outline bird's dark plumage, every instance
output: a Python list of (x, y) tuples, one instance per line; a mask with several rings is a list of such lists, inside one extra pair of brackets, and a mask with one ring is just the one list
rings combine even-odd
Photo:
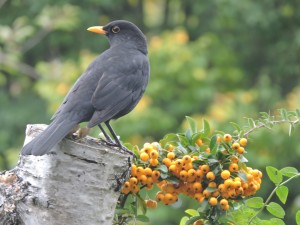
[(146, 88), (149, 77), (149, 64), (147, 54), (147, 45), (145, 37), (138, 27), (128, 21), (118, 20), (110, 23), (99, 29), (109, 38), (110, 48), (96, 58), (76, 82), (67, 95), (59, 108), (52, 118), (52, 123), (46, 128), (44, 132), (22, 148), (21, 155), (42, 155), (48, 153), (54, 145), (61, 141), (78, 123), (88, 121), (88, 127), (92, 127), (104, 123), (108, 126), (111, 119), (116, 119), (129, 113), (137, 104), (141, 98)]

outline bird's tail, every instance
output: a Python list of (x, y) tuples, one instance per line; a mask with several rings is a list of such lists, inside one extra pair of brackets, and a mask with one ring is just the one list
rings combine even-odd
[(64, 120), (57, 118), (38, 136), (30, 142), (24, 146), (21, 152), (21, 155), (37, 155), (35, 156), (43, 155), (49, 152), (54, 146), (56, 144), (62, 140), (77, 124), (77, 122), (66, 119)]

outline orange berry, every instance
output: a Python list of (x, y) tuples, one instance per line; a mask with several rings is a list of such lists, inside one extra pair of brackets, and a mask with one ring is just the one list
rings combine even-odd
[(145, 167), (143, 174), (147, 176), (147, 177), (151, 177), (152, 175), (152, 169), (148, 167), (146, 169)]
[(209, 182), (208, 187), (212, 188), (216, 188), (217, 186), (218, 185), (214, 182)]
[(209, 204), (212, 206), (216, 206), (218, 202), (217, 198), (213, 197), (212, 196), (209, 200)]
[(198, 139), (197, 139), (195, 143), (196, 143), (196, 145), (200, 146), (204, 143), (203, 142), (200, 138)]
[(149, 208), (156, 208), (157, 206), (157, 202), (153, 200), (145, 200), (146, 207)]
[(180, 171), (180, 179), (184, 181), (186, 180), (188, 176), (188, 172), (184, 170)]
[(202, 220), (198, 220), (194, 222), (193, 225), (204, 225), (204, 222)]
[(241, 182), (239, 181), (235, 181), (233, 182), (233, 186), (235, 189), (239, 189), (241, 186)]
[(162, 162), (164, 163), (162, 164), (165, 164), (168, 168), (170, 166), (172, 162), (171, 161), (169, 158), (164, 158)]
[(140, 159), (145, 162), (149, 159), (149, 155), (145, 152), (142, 152), (140, 155)]
[(156, 170), (153, 170), (152, 173), (152, 178), (154, 182), (158, 181), (158, 180), (160, 176), (160, 172)]
[(175, 153), (174, 152), (170, 152), (167, 154), (167, 158), (171, 159), (171, 160), (175, 158)]
[(157, 166), (159, 162), (158, 159), (151, 158), (149, 161), (150, 165), (153, 166)]
[(225, 190), (225, 185), (223, 184), (219, 184), (218, 188), (219, 192), (224, 192)]
[(168, 169), (170, 172), (175, 173), (176, 169), (176, 165), (170, 165), (170, 167)]
[(203, 194), (201, 193), (196, 193), (194, 196), (195, 199), (199, 202), (203, 202), (204, 198)]
[(126, 181), (124, 184), (124, 188), (126, 189), (130, 189), (131, 185), (130, 182)]
[(208, 148), (204, 151), (208, 154), (210, 154), (211, 151), (210, 148)]
[(230, 142), (232, 140), (232, 136), (229, 134), (225, 134), (223, 137), (224, 141), (226, 142)]
[(152, 150), (150, 153), (150, 157), (153, 159), (157, 159), (159, 155), (158, 151), (156, 150)]
[(197, 171), (196, 169), (196, 176), (199, 180), (200, 179), (204, 177), (204, 172), (202, 170), (198, 169)]
[[(234, 156), (231, 158), (231, 162), (236, 163), (238, 163), (239, 159), (237, 156)], [(238, 151), (238, 150), (237, 149), (237, 151)]]
[(193, 169), (189, 169), (188, 172), (188, 177), (194, 177), (192, 178), (196, 177), (196, 171)]
[(237, 172), (239, 168), (238, 166), (239, 165), (235, 163), (231, 163), (229, 166), (229, 171), (232, 172)]
[(187, 171), (193, 168), (193, 166), (191, 162), (190, 163), (186, 163), (184, 166), (184, 169)]
[(131, 177), (129, 181), (130, 184), (132, 185), (136, 185), (138, 182), (137, 178), (133, 177)]
[(156, 197), (155, 196), (156, 201), (163, 201), (164, 197), (164, 195), (162, 191), (158, 191), (160, 192), (157, 192)]
[(131, 171), (131, 176), (136, 176), (137, 172), (137, 166), (134, 164), (132, 164)]
[(139, 166), (138, 168), (137, 166), (136, 172), (137, 176), (139, 176), (143, 174), (144, 168)]
[(206, 178), (210, 181), (214, 180), (215, 178), (215, 174), (214, 173), (210, 171), (210, 173), (209, 171), (206, 175)]
[(175, 147), (171, 144), (169, 144), (167, 148), (167, 151), (171, 151), (169, 152), (173, 151)]
[(241, 146), (246, 146), (247, 144), (247, 139), (245, 138), (241, 138), (239, 142)]
[(223, 140), (222, 139), (219, 135), (217, 138), (217, 142), (219, 143)]
[(139, 181), (142, 185), (146, 184), (147, 180), (147, 176), (146, 175), (142, 175), (139, 177)]
[(221, 178), (225, 180), (228, 180), (226, 179), (230, 178), (230, 171), (226, 170), (223, 170), (221, 173)]
[(232, 186), (233, 188), (233, 181), (230, 177), (228, 180), (227, 178), (224, 182), (224, 187), (227, 189), (231, 188)]
[(226, 205), (223, 207), (221, 208), (225, 211), (229, 210), (229, 206), (230, 207), (228, 203), (227, 205)]
[(245, 151), (244, 147), (240, 147), (236, 150), (239, 154), (243, 154)]
[(231, 148), (237, 151), (240, 147), (240, 144), (236, 142), (234, 143), (233, 143), (231, 147), (233, 147)]
[(131, 187), (131, 191), (134, 193), (136, 193), (140, 191), (140, 189), (138, 185), (134, 185)]
[(209, 165), (202, 165), (200, 169), (206, 174), (207, 173), (211, 170), (210, 169)]
[(199, 192), (202, 191), (202, 184), (200, 182), (197, 182), (193, 183), (193, 189), (195, 192)]
[(191, 157), (189, 155), (185, 155), (182, 160), (185, 162), (183, 163), (187, 163), (191, 162)]
[(220, 201), (220, 205), (223, 207), (227, 205), (228, 205), (228, 200), (226, 199), (221, 199)]
[(205, 190), (203, 191), (203, 195), (205, 198), (209, 198), (211, 196), (211, 192), (207, 191), (209, 190)]

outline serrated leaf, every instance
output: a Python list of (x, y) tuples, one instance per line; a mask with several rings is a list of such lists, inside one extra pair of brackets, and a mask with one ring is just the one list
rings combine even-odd
[(263, 207), (264, 205), (263, 199), (260, 197), (254, 197), (246, 200), (246, 204), (248, 207), (255, 208), (259, 209)]
[(266, 207), (269, 212), (273, 215), (279, 218), (284, 218), (285, 214), (285, 212), (283, 208), (277, 203), (273, 202), (270, 202), (272, 203), (268, 203), (270, 204), (266, 206), (268, 207)]
[(190, 225), (194, 223), (196, 221), (203, 218), (201, 217), (203, 216), (195, 216), (190, 218), (186, 221), (186, 225)]
[(288, 196), (289, 189), (285, 186), (281, 185), (283, 186), (279, 186), (276, 190), (276, 194), (282, 203), (285, 204)]
[(203, 119), (203, 132), (204, 136), (207, 136), (210, 132), (210, 126), (207, 120)]
[(199, 212), (196, 210), (192, 209), (188, 209), (184, 211), (186, 212), (185, 213), (189, 214), (191, 216), (199, 216)]
[(300, 211), (297, 211), (296, 216), (296, 221), (297, 225), (300, 225)]
[(271, 181), (277, 185), (282, 182), (282, 174), (279, 170), (274, 167), (270, 166), (267, 166), (266, 169), (268, 175)]
[(143, 222), (149, 222), (150, 221), (148, 217), (144, 215), (138, 215), (137, 217), (136, 215), (136, 220)]
[(182, 219), (180, 220), (180, 224), (178, 225), (186, 225), (186, 221), (187, 222), (189, 218), (186, 216), (182, 217)]
[(291, 177), (297, 175), (299, 173), (297, 169), (293, 167), (285, 167), (283, 168), (279, 171), (283, 174), (282, 175), (289, 177)]
[(188, 116), (186, 116), (186, 118), (191, 129), (192, 133), (196, 133), (197, 131), (197, 126), (196, 121), (192, 118)]

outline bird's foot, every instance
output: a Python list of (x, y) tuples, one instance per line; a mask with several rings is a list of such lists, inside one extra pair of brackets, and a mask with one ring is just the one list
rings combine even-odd
[(100, 141), (104, 143), (109, 146), (115, 146), (113, 147), (118, 146), (116, 143), (111, 140), (107, 140), (100, 138)]
[(120, 149), (128, 153), (134, 157), (136, 158), (136, 155), (131, 151), (124, 146), (122, 145), (117, 147), (121, 148)]

